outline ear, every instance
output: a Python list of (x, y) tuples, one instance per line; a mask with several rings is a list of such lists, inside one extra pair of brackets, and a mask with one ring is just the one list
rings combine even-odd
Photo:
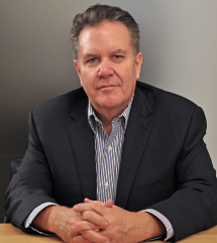
[(81, 85), (83, 86), (82, 83), (81, 75), (80, 71), (79, 62), (78, 64), (77, 60), (72, 61), (74, 62), (74, 65), (80, 80)]
[(136, 75), (136, 79), (138, 79), (140, 76), (141, 67), (143, 58), (142, 59), (142, 54), (143, 53), (139, 52), (136, 57), (135, 60)]

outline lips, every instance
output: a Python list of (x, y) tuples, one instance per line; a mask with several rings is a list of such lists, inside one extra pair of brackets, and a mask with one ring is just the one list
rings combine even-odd
[(97, 88), (99, 89), (109, 89), (117, 87), (117, 85), (111, 84), (104, 84), (106, 85), (102, 85)]

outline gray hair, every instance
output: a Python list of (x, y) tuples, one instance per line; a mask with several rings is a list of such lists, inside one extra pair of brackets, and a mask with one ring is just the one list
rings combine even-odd
[(93, 27), (98, 25), (105, 20), (113, 22), (114, 21), (118, 21), (122, 23), (128, 28), (130, 35), (130, 39), (133, 47), (134, 55), (136, 56), (140, 49), (140, 36), (139, 29), (138, 25), (132, 16), (126, 11), (125, 11), (118, 7), (112, 7), (114, 6), (95, 4), (97, 5), (90, 6), (84, 13), (78, 14), (74, 18), (71, 30), (71, 34), (72, 48), (74, 57), (78, 62), (78, 55), (79, 37), (80, 33), (84, 27)]

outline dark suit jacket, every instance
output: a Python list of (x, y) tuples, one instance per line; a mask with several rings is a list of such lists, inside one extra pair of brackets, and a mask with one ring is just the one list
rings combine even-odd
[[(217, 185), (215, 172), (203, 139), (206, 129), (206, 121), (202, 109), (186, 99), (142, 83), (137, 81), (137, 85), (123, 145), (115, 204), (130, 211), (137, 211), (148, 208), (157, 210), (166, 216), (173, 225), (175, 232), (175, 240), (179, 240), (189, 235), (211, 227), (217, 224)], [(87, 109), (88, 99), (82, 88), (51, 100), (33, 110), (30, 115), (29, 130), (29, 145), (19, 170), (12, 180), (6, 193), (6, 216), (17, 226), (22, 228), (25, 219), (33, 209), (42, 203), (49, 201), (70, 207), (83, 201), (85, 197), (96, 200), (96, 180), (95, 157), (94, 136), (87, 119)]]

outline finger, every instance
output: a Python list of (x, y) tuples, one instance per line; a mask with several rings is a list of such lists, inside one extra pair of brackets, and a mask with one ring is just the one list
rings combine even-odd
[(100, 234), (100, 233), (93, 230), (89, 230), (81, 232), (82, 235), (81, 236), (77, 236), (73, 238), (73, 242), (78, 243), (95, 242), (93, 243), (103, 242), (108, 243), (110, 242), (109, 238)]
[(84, 201), (84, 203), (89, 203), (93, 202), (94, 203), (98, 203), (100, 205), (104, 205), (104, 203), (100, 201), (92, 200), (91, 200), (87, 198), (85, 198)]
[(107, 208), (112, 208), (113, 204), (114, 206), (113, 200), (110, 199), (104, 203), (104, 206)]
[(80, 222), (79, 222), (74, 225), (73, 224), (73, 228), (74, 232), (78, 232), (81, 233), (81, 231), (90, 230), (94, 230), (99, 231), (100, 229), (104, 229), (108, 226), (107, 221), (105, 225), (104, 223), (103, 226), (99, 226), (95, 224), (91, 223), (87, 221), (82, 221)]
[(72, 235), (70, 236), (74, 236), (73, 237), (80, 234), (80, 233), (76, 225), (72, 225), (70, 228), (71, 230), (70, 234)]
[(92, 202), (97, 203), (104, 206), (108, 208), (113, 208), (111, 207), (115, 204), (114, 203), (112, 199), (110, 199), (104, 203), (99, 201), (94, 201), (87, 198), (85, 198), (84, 201), (84, 203), (88, 203)]
[(73, 228), (74, 232), (79, 232), (79, 235), (81, 231), (90, 230), (99, 230), (99, 227), (98, 226), (91, 223), (87, 221), (84, 221), (77, 223), (74, 225), (73, 224)]
[(109, 223), (108, 222), (106, 219), (97, 213), (92, 211), (85, 211), (82, 213), (83, 221), (81, 222), (86, 221), (87, 221), (97, 226), (97, 228), (101, 228), (102, 229), (108, 226)]
[(85, 211), (93, 211), (101, 215), (103, 214), (105, 210), (104, 203), (100, 203), (92, 201), (88, 203), (82, 203), (78, 204), (73, 207), (73, 210), (78, 213), (81, 213)]
[(79, 236), (77, 236), (72, 239), (72, 242), (75, 243), (90, 243), (92, 242), (86, 239), (81, 235)]
[(87, 198), (85, 198), (84, 201), (86, 203), (88, 203), (92, 201), (93, 200), (91, 200)]

